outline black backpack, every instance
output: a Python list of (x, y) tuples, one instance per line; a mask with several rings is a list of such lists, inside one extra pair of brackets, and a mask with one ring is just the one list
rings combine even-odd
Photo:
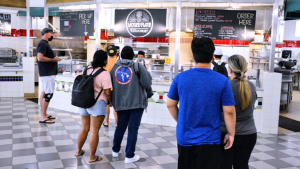
[(82, 75), (78, 75), (75, 79), (74, 81), (72, 95), (71, 104), (78, 107), (85, 108), (89, 108), (95, 105), (99, 97), (103, 91), (103, 89), (100, 91), (96, 99), (95, 100), (94, 89), (94, 77), (95, 77), (104, 71), (107, 71), (102, 68), (97, 71), (93, 74), (93, 73), (95, 69), (94, 68), (90, 75), (87, 75), (87, 69), (89, 69), (93, 67), (88, 68), (86, 67)]
[(225, 75), (228, 79), (228, 72), (225, 65), (227, 64), (223, 62), (222, 61), (221, 65), (220, 65), (214, 61), (212, 63), (214, 66), (213, 70), (219, 73)]
[[(152, 88), (150, 87), (151, 88), (146, 88), (145, 90), (147, 94), (147, 99), (151, 98), (154, 94)], [(135, 73), (138, 77), (140, 80), (140, 75), (138, 71), (139, 69), (139, 63), (134, 63), (134, 69)]]

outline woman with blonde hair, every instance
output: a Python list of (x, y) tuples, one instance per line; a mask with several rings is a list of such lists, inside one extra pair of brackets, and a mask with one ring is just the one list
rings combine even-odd
[(249, 169), (248, 163), (253, 149), (256, 143), (257, 137), (257, 133), (253, 117), (254, 107), (257, 97), (256, 90), (256, 86), (251, 82), (246, 79), (247, 66), (248, 66), (247, 62), (243, 56), (238, 55), (234, 55), (228, 58), (229, 71), (233, 80), (230, 81), (236, 104), (236, 129), (235, 140), (231, 149), (225, 150), (224, 148), (225, 142), (223, 141), (226, 136), (227, 132), (225, 123), (223, 117), (222, 127), (221, 125), (222, 136), (221, 141), (224, 146), (221, 146), (219, 168), (222, 169)]

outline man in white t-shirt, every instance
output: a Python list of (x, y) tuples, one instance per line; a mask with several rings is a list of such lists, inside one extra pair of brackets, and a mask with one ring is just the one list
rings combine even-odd
[(228, 80), (231, 80), (231, 76), (229, 72), (228, 65), (227, 63), (221, 61), (221, 60), (223, 56), (223, 52), (221, 48), (216, 48), (216, 49), (213, 56), (214, 61), (213, 61), (211, 65), (211, 69), (224, 75), (230, 79)]

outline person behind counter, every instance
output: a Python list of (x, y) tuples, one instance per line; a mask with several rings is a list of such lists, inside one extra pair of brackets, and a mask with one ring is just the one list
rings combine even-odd
[[(118, 60), (117, 57), (118, 55), (116, 46), (112, 45), (108, 47), (108, 56), (109, 54), (108, 62), (106, 66), (103, 68), (105, 69), (109, 72), (110, 72), (112, 68)], [(109, 125), (110, 108), (110, 107), (108, 104), (106, 108), (107, 113), (105, 122), (102, 124), (106, 127), (110, 126)], [(114, 110), (115, 123), (115, 127), (117, 126), (118, 118), (117, 114)]]
[[(111, 92), (112, 84), (110, 75), (108, 71), (104, 71), (98, 75), (94, 79), (94, 95), (96, 99), (103, 88), (103, 91), (97, 101), (95, 105), (90, 108), (84, 109), (86, 108), (79, 108), (78, 111), (81, 116), (82, 123), (82, 127), (78, 136), (77, 145), (78, 149), (75, 155), (76, 157), (81, 156), (86, 152), (82, 148), (87, 138), (89, 131), (90, 133), (89, 145), (90, 147), (90, 155), (89, 164), (97, 161), (101, 161), (103, 158), (95, 154), (96, 152), (99, 140), (99, 131), (104, 120), (106, 113), (106, 108), (108, 101), (110, 102), (109, 106), (112, 106), (111, 97)], [(104, 50), (99, 50), (95, 52), (93, 58), (92, 65), (87, 68), (87, 74), (95, 73), (102, 67), (104, 67), (107, 63), (107, 54)]]
[[(256, 143), (257, 137), (257, 133), (253, 116), (254, 109), (254, 105), (256, 101), (257, 97), (256, 90), (256, 86), (251, 82), (246, 80), (245, 74), (247, 70), (248, 65), (244, 57), (239, 55), (234, 55), (228, 58), (229, 71), (233, 80), (230, 81), (236, 104), (236, 130), (235, 141), (231, 149), (227, 150), (221, 148), (220, 153), (220, 161), (219, 165), (220, 169), (232, 169), (232, 167), (235, 169), (247, 169), (249, 168), (248, 164), (251, 154)], [(222, 133), (222, 137), (221, 141), (223, 140), (227, 131), (225, 126), (225, 122), (223, 120), (221, 128)]]
[(214, 58), (213, 56), (214, 61), (212, 61), (211, 68), (213, 70), (224, 75), (230, 79), (228, 80), (231, 80), (231, 76), (229, 72), (228, 65), (229, 64), (225, 64), (227, 63), (221, 61), (221, 60), (223, 56), (223, 52), (221, 48), (216, 48), (215, 52), (214, 53)]
[(120, 47), (119, 46), (115, 46), (115, 47), (117, 50), (117, 54), (116, 55), (118, 59), (120, 56)]
[(148, 100), (144, 89), (151, 87), (152, 82), (152, 78), (145, 68), (143, 66), (139, 66), (138, 71), (140, 75), (140, 78), (135, 74), (134, 67), (135, 62), (133, 62), (134, 52), (130, 46), (126, 46), (122, 49), (121, 54), (122, 59), (115, 64), (110, 73), (112, 79), (113, 87), (112, 95), (113, 101), (113, 106), (118, 116), (118, 123), (117, 127), (115, 131), (112, 150), (112, 157), (118, 157), (118, 153), (120, 152), (122, 140), (123, 140), (124, 134), (128, 126), (128, 132), (126, 150), (126, 154), (125, 163), (132, 163), (137, 161), (140, 159), (140, 155), (135, 155), (135, 149), (137, 141), (138, 131), (141, 121), (142, 116), (144, 111), (148, 105)]
[(61, 60), (57, 56), (55, 57), (54, 53), (49, 44), (47, 42), (52, 41), (53, 37), (53, 33), (55, 33), (52, 29), (48, 28), (44, 28), (41, 33), (42, 33), (42, 38), (38, 44), (36, 48), (37, 52), (37, 60), (40, 79), (40, 80), (42, 87), (42, 91), (40, 97), (41, 112), (41, 116), (39, 122), (40, 123), (56, 123), (52, 120), (56, 119), (55, 117), (47, 114), (47, 110), (51, 99), (52, 99), (54, 91), (55, 86), (55, 82), (56, 76), (58, 72), (58, 66), (57, 62)]
[[(221, 128), (221, 116), (223, 111), (228, 132), (224, 141), (226, 144), (223, 148), (230, 149), (234, 141), (235, 129), (235, 102), (229, 80), (224, 76), (210, 69), (214, 51), (215, 49), (213, 42), (210, 38), (202, 37), (193, 39), (191, 46), (192, 52), (196, 63), (195, 68), (181, 73), (177, 75), (171, 85), (168, 95), (167, 106), (172, 116), (177, 123), (177, 128), (176, 132), (178, 147), (178, 169), (218, 169), (219, 154), (221, 135), (220, 126)], [(180, 100), (180, 109), (177, 107)]]

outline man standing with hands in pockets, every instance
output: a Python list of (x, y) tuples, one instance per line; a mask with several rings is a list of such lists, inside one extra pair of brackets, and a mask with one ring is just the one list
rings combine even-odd
[(39, 72), (40, 80), (42, 87), (42, 91), (40, 96), (41, 114), (40, 120), (39, 123), (54, 123), (53, 119), (55, 119), (55, 117), (47, 114), (47, 109), (49, 105), (49, 103), (53, 96), (55, 85), (55, 81), (57, 73), (58, 66), (57, 62), (62, 60), (55, 56), (53, 51), (48, 43), (50, 41), (52, 41), (54, 33), (52, 29), (48, 28), (44, 28), (41, 33), (42, 33), (42, 38), (40, 42), (38, 44), (36, 48), (37, 52), (37, 60)]

